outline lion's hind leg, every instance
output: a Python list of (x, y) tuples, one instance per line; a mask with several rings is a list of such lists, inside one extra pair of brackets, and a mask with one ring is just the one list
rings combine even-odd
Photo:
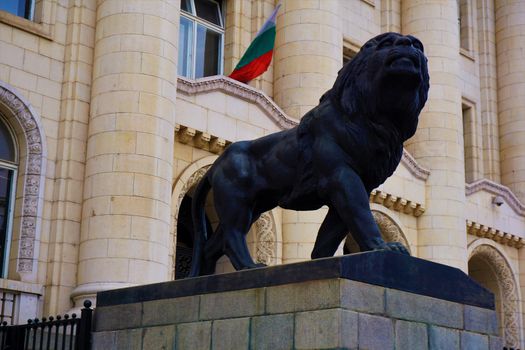
[(229, 156), (216, 169), (213, 179), (213, 188), (214, 204), (220, 224), (221, 230), (220, 235), (211, 245), (221, 245), (222, 252), (227, 255), (236, 270), (257, 267), (250, 255), (245, 237), (251, 226), (255, 209), (256, 177), (254, 160), (245, 148), (245, 144), (234, 144), (236, 148), (229, 149)]
[(216, 204), (218, 215), (220, 219), (222, 230), (221, 240), (222, 242), (222, 250), (228, 257), (236, 270), (257, 267), (252, 258), (249, 252), (245, 237), (249, 230), (251, 225), (252, 212), (244, 205), (233, 197), (228, 205), (228, 208), (220, 209), (221, 205)]
[(216, 264), (219, 259), (224, 255), (223, 246), (223, 241), (224, 239), (222, 227), (219, 225), (216, 229), (214, 233), (209, 237), (205, 244), (205, 248), (203, 254), (202, 260), (201, 275), (209, 275), (214, 273), (216, 268)]
[(346, 236), (348, 232), (346, 226), (334, 208), (330, 208), (319, 230), (313, 250), (311, 254), (311, 258), (314, 259), (333, 256), (340, 244)]

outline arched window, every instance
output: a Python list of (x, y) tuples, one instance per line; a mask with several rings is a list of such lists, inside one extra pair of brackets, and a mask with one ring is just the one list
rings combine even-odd
[(4, 278), (7, 274), (7, 265), (9, 258), (9, 251), (11, 239), (12, 223), (14, 204), (17, 167), (17, 157), (16, 146), (12, 133), (1, 117), (0, 120), (0, 277)]

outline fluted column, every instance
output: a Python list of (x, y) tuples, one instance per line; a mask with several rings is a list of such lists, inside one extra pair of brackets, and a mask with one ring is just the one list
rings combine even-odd
[(96, 39), (90, 119), (89, 124), (77, 287), (72, 295), (78, 308), (84, 298), (93, 296), (96, 291), (167, 280), (170, 274), (168, 270), (172, 168), (172, 157), (174, 142), (174, 121), (177, 71), (176, 66), (180, 1), (168, 0), (98, 0), (97, 5)]
[(290, 116), (299, 119), (309, 110), (318, 104), (319, 98), (323, 93), (331, 87), (342, 64), (342, 25), (339, 16), (340, 0), (316, 0), (312, 1), (294, 0), (283, 1), (277, 20), (275, 49), (274, 54), (274, 98), (278, 105)]
[(483, 159), (484, 177), (501, 183), (500, 160), (499, 133), (498, 116), (497, 91), (496, 37), (495, 34), (495, 12), (493, 0), (477, 0), (478, 24), (479, 68), (480, 72), (480, 102), (479, 109), (481, 113), (481, 125), (483, 132)]
[(465, 184), (462, 125), (461, 94), (459, 87), (459, 34), (457, 1), (449, 0), (402, 0), (402, 30), (404, 34), (411, 34), (417, 37), (423, 42), (429, 62), (430, 84), (429, 98), (426, 106), (420, 117), (418, 129), (415, 136), (406, 143), (407, 150), (425, 167), (430, 169), (431, 173), (427, 181), (426, 204), (427, 209), (424, 215), (418, 218), (418, 256), (426, 259), (443, 263), (466, 270), (466, 239), (464, 209), (465, 203)]
[(496, 40), (498, 83), (498, 102), (501, 158), (501, 175), (502, 183), (510, 187), (521, 201), (525, 203), (525, 63), (525, 0), (496, 0), (495, 4), (496, 16)]

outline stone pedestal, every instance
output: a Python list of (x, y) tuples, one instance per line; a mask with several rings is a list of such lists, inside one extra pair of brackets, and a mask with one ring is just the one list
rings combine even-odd
[(458, 269), (390, 252), (369, 252), (340, 257), (142, 286), (98, 293), (93, 340), (93, 349), (284, 349), (401, 349), (405, 350), (452, 349), (500, 350), (503, 346), (499, 337), (493, 295), (478, 285)]

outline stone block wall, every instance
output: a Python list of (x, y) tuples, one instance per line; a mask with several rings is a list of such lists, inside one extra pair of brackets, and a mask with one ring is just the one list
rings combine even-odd
[(206, 294), (120, 305), (97, 307), (95, 314), (95, 331), (93, 335), (93, 349), (333, 349), (401, 349), (405, 350), (446, 349), (471, 349), (482, 350), (503, 349), (501, 339), (497, 336), (498, 330), (496, 314), (491, 310), (349, 280), (333, 278), (329, 279), (267, 287)]

